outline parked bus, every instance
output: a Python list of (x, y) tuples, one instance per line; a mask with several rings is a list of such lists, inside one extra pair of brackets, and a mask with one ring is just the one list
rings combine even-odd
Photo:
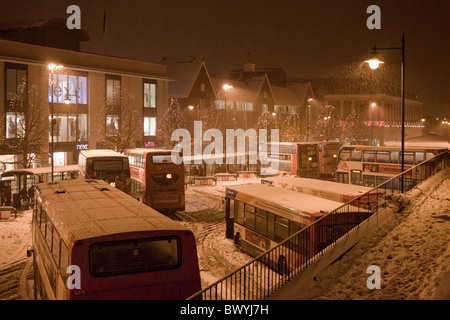
[(32, 248), (34, 271), (34, 291), (35, 299), (87, 300), (146, 299), (185, 299), (201, 289), (196, 243), (193, 233), (179, 223), (168, 218), (101, 180), (76, 179), (37, 184), (32, 223)]
[(80, 151), (78, 161), (79, 170), (81, 178), (90, 179), (101, 179), (122, 191), (126, 193), (130, 193), (130, 170), (128, 157), (112, 150), (102, 149), (98, 149), (96, 150), (84, 150)]
[(267, 151), (269, 160), (279, 162), (278, 169), (279, 170), (273, 174), (282, 174), (303, 177), (312, 178), (327, 177), (329, 178), (335, 176), (337, 156), (340, 147), (340, 143), (336, 142), (278, 142), (278, 152), (274, 152), (270, 149), (273, 143), (268, 143)]
[(256, 256), (272, 248), (290, 236), (321, 218), (326, 214), (337, 209), (342, 208), (324, 218), (325, 223), (320, 224), (320, 228), (314, 232), (308, 233), (308, 240), (299, 245), (306, 246), (299, 250), (305, 253), (302, 258), (295, 254), (289, 257), (283, 256), (273, 256), (271, 261), (267, 263), (284, 272), (300, 266), (305, 258), (317, 253), (331, 243), (335, 236), (341, 236), (370, 216), (374, 212), (354, 206), (348, 206), (341, 203), (271, 186), (259, 184), (249, 185), (231, 186), (226, 188), (226, 237), (234, 239), (235, 244), (244, 251), (251, 255)]
[[(383, 147), (354, 145), (340, 147), (338, 157), (336, 175), (336, 182), (372, 187), (374, 187), (384, 182), (401, 173), (401, 147), (391, 147), (387, 146)], [(405, 171), (422, 162), (429, 159), (446, 150), (441, 148), (405, 147), (404, 162), (404, 169)], [(412, 169), (405, 177), (405, 182), (406, 190), (411, 185), (416, 176), (420, 174)], [(396, 180), (388, 184), (391, 189), (398, 189), (398, 181)]]
[(150, 149), (141, 148), (141, 149), (127, 149), (124, 155), (128, 156), (130, 162), (131, 182), (131, 188), (130, 195), (151, 207), (163, 213), (177, 211), (185, 211), (184, 163), (176, 164), (172, 162), (172, 150)]
[[(357, 206), (368, 209), (374, 208), (377, 204), (380, 193), (373, 191), (373, 188), (356, 185), (345, 184), (336, 182), (315, 179), (286, 176), (276, 176), (274, 177), (261, 178), (261, 183), (265, 185), (271, 185), (283, 189), (295, 191), (330, 200), (345, 203), (352, 201), (351, 204)], [(351, 200), (358, 198), (359, 196), (360, 198), (354, 201)]]

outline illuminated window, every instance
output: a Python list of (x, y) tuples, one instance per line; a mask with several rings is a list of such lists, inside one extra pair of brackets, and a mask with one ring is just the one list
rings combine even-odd
[(145, 82), (144, 85), (144, 108), (156, 108), (156, 85), (155, 83)]
[(25, 124), (24, 113), (20, 112), (7, 112), (6, 115), (6, 138), (9, 139), (16, 138), (20, 138), (24, 137), (25, 131)]
[(156, 134), (156, 117), (144, 117), (144, 136), (155, 136)]

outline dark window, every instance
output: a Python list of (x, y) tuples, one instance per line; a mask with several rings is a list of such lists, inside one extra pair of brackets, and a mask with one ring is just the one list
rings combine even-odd
[(154, 271), (157, 270), (175, 268), (181, 265), (181, 243), (178, 237), (173, 236), (169, 237), (148, 239), (141, 239), (92, 244), (89, 251), (90, 261), (90, 271), (93, 276), (102, 277), (123, 274)]

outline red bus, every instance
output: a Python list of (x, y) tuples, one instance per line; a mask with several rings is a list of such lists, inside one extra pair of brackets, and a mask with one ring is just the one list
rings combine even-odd
[(278, 171), (273, 174), (283, 174), (309, 178), (330, 177), (335, 176), (337, 156), (340, 147), (340, 143), (336, 142), (278, 142), (278, 153), (271, 150), (272, 143), (268, 143), (268, 148), (267, 150), (269, 161), (278, 161)]
[(152, 149), (138, 148), (140, 149), (129, 149), (125, 151), (125, 155), (129, 157), (131, 178), (131, 188), (130, 195), (156, 210), (164, 213), (185, 210), (185, 205), (184, 164), (175, 164), (172, 160), (172, 150)]
[(35, 191), (35, 200), (32, 223), (32, 248), (28, 253), (33, 253), (34, 275), (34, 294), (36, 299), (79, 300), (127, 300), (185, 299), (202, 289), (201, 285), (195, 238), (192, 232), (179, 223), (161, 214), (101, 180), (76, 179), (37, 184)]

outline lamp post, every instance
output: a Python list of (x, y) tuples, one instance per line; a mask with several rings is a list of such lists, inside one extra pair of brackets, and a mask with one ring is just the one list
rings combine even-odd
[(226, 135), (227, 115), (227, 91), (233, 88), (233, 86), (226, 84), (224, 84), (223, 87), (222, 87), (225, 93), (225, 97), (224, 116), (224, 135), (223, 139), (224, 143), (223, 151), (224, 155), (224, 160), (225, 170), (227, 174), (228, 172), (227, 156), (226, 151)]
[[(403, 174), (404, 170), (404, 151), (405, 129), (405, 124), (404, 126), (405, 118), (405, 37), (406, 36), (402, 35), (401, 43), (401, 47), (396, 47), (378, 48), (374, 45), (372, 52), (372, 58), (364, 62), (368, 63), (371, 69), (377, 69), (381, 63), (385, 63), (377, 58), (377, 54), (378, 54), (377, 50), (401, 50), (402, 59), (401, 70), (401, 112), (402, 116), (401, 124), (402, 122), (401, 129), (401, 170)], [(401, 192), (405, 191), (404, 190), (404, 179), (402, 174), (401, 180)]]
[[(51, 151), (51, 181), (54, 181), (54, 118), (53, 120), (54, 114), (54, 96), (55, 94), (54, 89), (55, 91), (54, 82), (54, 73), (60, 70), (64, 67), (61, 65), (57, 65), (53, 63), (52, 63), (48, 65), (48, 68), (51, 73), (51, 96), (52, 94), (51, 101), (51, 106), (50, 110), (51, 116), (51, 143), (50, 147)], [(62, 95), (61, 94), (58, 89), (57, 94)]]
[(373, 102), (371, 105), (371, 141), (370, 145), (373, 145), (374, 135), (374, 120), (373, 116), (374, 112), (374, 108), (376, 107), (376, 103)]

